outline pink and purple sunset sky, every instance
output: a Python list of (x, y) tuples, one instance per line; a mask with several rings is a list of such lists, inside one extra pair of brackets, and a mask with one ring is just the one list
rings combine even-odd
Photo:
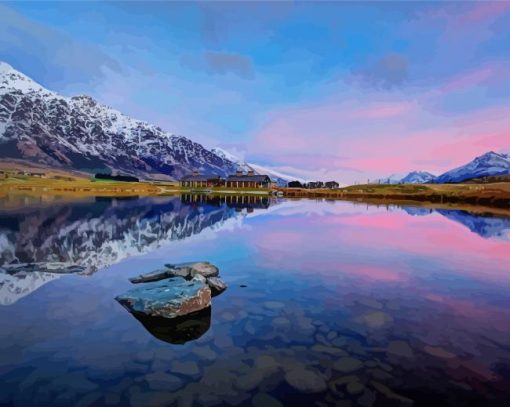
[(510, 2), (376, 2), (185, 3), (87, 2), (49, 3), (0, 3), (0, 58), (48, 88), (66, 95), (87, 94), (131, 116), (154, 123), (171, 132), (196, 140), (210, 148), (219, 146), (250, 161), (304, 178), (354, 183), (419, 169), (439, 174), (488, 151), (510, 152)]

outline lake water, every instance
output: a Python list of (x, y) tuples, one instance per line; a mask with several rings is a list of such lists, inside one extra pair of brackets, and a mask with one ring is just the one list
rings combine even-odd
[[(68, 261), (88, 267), (85, 275), (60, 275), (36, 272), (10, 274), (0, 270), (0, 405), (131, 405), (135, 406), (182, 405), (358, 405), (362, 406), (501, 405), (510, 399), (510, 219), (476, 216), (463, 211), (375, 206), (337, 201), (255, 199), (251, 198), (208, 199), (196, 196), (118, 200), (101, 198), (73, 202), (48, 198), (10, 197), (0, 200), (0, 264), (16, 262)], [(217, 265), (229, 289), (213, 300), (211, 309), (179, 323), (138, 320), (113, 299), (131, 287), (127, 278), (172, 263), (205, 259)]]

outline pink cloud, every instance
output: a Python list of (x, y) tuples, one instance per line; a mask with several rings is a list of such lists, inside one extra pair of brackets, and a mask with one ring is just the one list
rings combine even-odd
[(458, 22), (465, 24), (471, 24), (489, 21), (504, 15), (510, 11), (510, 2), (504, 1), (491, 2), (480, 2), (463, 14), (458, 18)]

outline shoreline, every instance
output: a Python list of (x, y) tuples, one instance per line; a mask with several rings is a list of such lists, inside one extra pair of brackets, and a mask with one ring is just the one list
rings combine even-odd
[(154, 183), (149, 181), (134, 182), (100, 181), (77, 177), (70, 177), (66, 179), (26, 177), (20, 178), (12, 177), (0, 180), (0, 196), (17, 195), (50, 196), (68, 198), (105, 197), (169, 196), (186, 194), (209, 195), (245, 195), (270, 196), (275, 192), (281, 192), (284, 198), (293, 199), (300, 198), (315, 199), (319, 198), (382, 205), (394, 204), (399, 205), (415, 205), (433, 208), (463, 208), (474, 210), (479, 213), (486, 212), (502, 214), (510, 216), (510, 182), (487, 184), (412, 184), (390, 185), (356, 185), (333, 190), (321, 189), (278, 188), (274, 190), (238, 189), (212, 188), (202, 191), (190, 188), (181, 188), (174, 182), (165, 183), (161, 182)]
[(365, 185), (351, 186), (334, 190), (319, 189), (313, 190), (286, 188), (279, 189), (285, 198), (313, 198), (338, 199), (348, 201), (392, 203), (402, 204), (411, 203), (419, 203), (440, 206), (459, 205), (494, 208), (510, 212), (510, 183), (481, 184), (410, 184), (388, 185)]

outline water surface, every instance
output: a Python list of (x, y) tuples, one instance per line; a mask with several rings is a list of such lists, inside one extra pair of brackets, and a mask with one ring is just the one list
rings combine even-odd
[[(4, 198), (0, 203), (0, 264), (16, 262), (67, 261), (88, 267), (84, 275), (59, 275), (37, 272), (12, 274), (0, 272), (0, 404), (13, 405), (277, 405), (426, 405), (500, 405), (510, 398), (510, 221), (504, 218), (476, 216), (464, 211), (370, 206), (337, 201), (255, 199), (249, 198), (210, 199), (194, 196), (130, 199), (88, 199), (76, 202), (26, 198)], [(213, 300), (212, 308), (184, 322), (136, 319), (113, 299), (132, 286), (127, 278), (159, 267), (164, 263), (207, 259), (218, 266), (229, 290)]]

